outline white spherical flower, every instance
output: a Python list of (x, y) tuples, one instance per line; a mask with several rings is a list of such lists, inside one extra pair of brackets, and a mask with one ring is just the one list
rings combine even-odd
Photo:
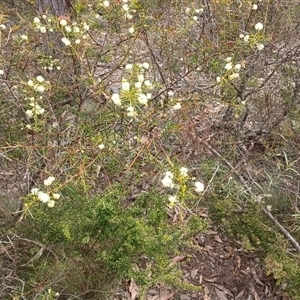
[(124, 4), (122, 7), (124, 11), (128, 11), (129, 9), (129, 8), (128, 4)]
[(227, 70), (231, 70), (232, 68), (232, 64), (231, 63), (227, 63), (225, 66), (226, 71)]
[(125, 91), (129, 91), (130, 89), (130, 83), (127, 81), (123, 81), (122, 84), (122, 90)]
[(42, 33), (46, 33), (47, 30), (45, 26), (40, 26), (40, 28), (39, 28)]
[(53, 208), (55, 205), (55, 201), (53, 200), (49, 200), (47, 203), (47, 204), (49, 208)]
[(146, 95), (142, 93), (140, 95), (139, 93), (138, 99), (139, 103), (143, 104), (141, 105), (146, 105), (148, 101), (148, 99)]
[(37, 91), (41, 93), (43, 93), (45, 91), (45, 87), (42, 85), (38, 85), (36, 88)]
[(65, 31), (69, 33), (70, 32), (72, 31), (72, 28), (68, 25), (64, 27)]
[(30, 79), (27, 83), (28, 86), (32, 87), (34, 84), (35, 83), (31, 80)]
[(260, 22), (259, 22), (255, 25), (255, 29), (258, 30), (258, 31), (263, 29), (263, 24)]
[(228, 57), (224, 60), (227, 62), (231, 62), (232, 61), (232, 57)]
[(51, 176), (49, 177), (48, 178), (44, 180), (44, 185), (46, 186), (50, 186), (53, 182), (55, 179), (55, 177)]
[(129, 31), (129, 33), (133, 34), (135, 30), (134, 27), (130, 27), (128, 31)]
[(44, 78), (40, 75), (36, 77), (36, 80), (41, 83), (44, 82)]
[(138, 77), (138, 81), (142, 83), (144, 80), (144, 75), (143, 74), (139, 74)]
[(236, 64), (234, 67), (236, 71), (240, 71), (241, 67), (241, 64)]
[(260, 43), (259, 43), (256, 45), (258, 50), (260, 51), (264, 49), (264, 44)]
[(193, 16), (193, 20), (196, 21), (198, 20), (198, 17), (197, 16)]
[(188, 14), (190, 13), (191, 9), (190, 8), (186, 8), (185, 13)]
[(220, 76), (216, 77), (217, 84), (218, 83), (222, 82), (221, 81), (221, 77)]
[(73, 28), (73, 32), (77, 33), (81, 32), (80, 31), (79, 27), (76, 26)]
[(28, 36), (24, 34), (22, 34), (21, 37), (22, 40), (28, 40)]
[(198, 193), (202, 193), (204, 190), (204, 184), (201, 182), (196, 182), (194, 183), (195, 187), (195, 191)]
[(45, 110), (46, 109), (42, 108), (37, 104), (36, 106), (35, 104), (35, 111), (37, 115), (41, 115), (44, 114)]
[(165, 174), (165, 176), (172, 178), (174, 177), (173, 173), (169, 171), (168, 170)]
[(168, 198), (169, 202), (169, 205), (171, 208), (175, 205), (177, 201), (177, 197), (175, 196), (170, 195)]
[(106, 147), (105, 146), (104, 144), (100, 144), (99, 146), (98, 144), (98, 147), (101, 151), (102, 150)]
[(149, 80), (145, 80), (144, 83), (145, 86), (150, 87), (152, 86), (151, 82)]
[(41, 191), (40, 190), (37, 194), (38, 197), (41, 202), (46, 203), (50, 200), (50, 196), (46, 193)]
[(57, 200), (62, 196), (58, 193), (53, 193), (52, 196), (53, 199)]
[(69, 46), (71, 43), (69, 39), (65, 37), (64, 37), (60, 40), (66, 45), (64, 46)]
[(40, 23), (40, 19), (36, 17), (35, 17), (33, 21), (35, 23)]
[(172, 109), (177, 110), (181, 109), (182, 105), (181, 107), (181, 102), (180, 104), (179, 102), (175, 104), (172, 108)]
[(148, 69), (149, 69), (149, 65), (150, 67), (149, 63), (146, 62), (142, 64), (143, 68)]
[(80, 44), (81, 40), (80, 39), (76, 39), (75, 42), (75, 44)]
[(83, 25), (83, 29), (86, 31), (90, 30), (89, 29), (89, 24), (88, 26), (85, 22)]
[(163, 186), (165, 187), (174, 188), (174, 184), (172, 178), (173, 178), (173, 174), (170, 172), (166, 172), (165, 176), (162, 180), (162, 182), (161, 180)]
[(125, 69), (127, 70), (131, 70), (133, 67), (133, 65), (131, 64), (126, 64)]
[(258, 5), (257, 4), (253, 4), (252, 9), (253, 10), (257, 10), (258, 9)]
[(109, 1), (103, 1), (103, 5), (102, 3), (103, 7), (107, 8), (108, 7), (109, 7), (110, 4)]
[(67, 20), (65, 19), (61, 19), (60, 22), (59, 22), (61, 26), (66, 26), (67, 24)]
[(2, 24), (0, 24), (0, 29), (2, 29), (2, 30), (6, 29), (6, 25)]
[(61, 67), (59, 66), (56, 67), (57, 70), (61, 70)]
[(32, 188), (30, 192), (32, 193), (30, 194), (37, 195), (39, 191), (39, 189), (37, 188)]
[(188, 175), (188, 169), (185, 167), (181, 167), (179, 171), (181, 175), (186, 176)]
[(0, 75), (4, 75), (4, 70), (0, 70)]
[(136, 82), (135, 84), (135, 88), (140, 89), (142, 85), (141, 82)]
[(152, 94), (151, 93), (147, 93), (146, 96), (149, 101), (152, 97)]
[(31, 118), (33, 117), (33, 111), (31, 110), (26, 110), (26, 112), (25, 112), (28, 117)]
[(132, 117), (136, 116), (137, 112), (136, 114), (134, 107), (130, 106), (128, 107), (127, 108), (127, 115), (128, 117)]
[(249, 35), (245, 35), (247, 36), (244, 36), (244, 42), (246, 42), (246, 44), (249, 40), (250, 36)]
[(120, 106), (121, 106), (121, 100), (119, 94), (115, 93), (111, 96), (111, 98), (112, 100), (115, 105)]
[(133, 19), (133, 15), (132, 15), (128, 13), (126, 13), (126, 17), (130, 20)]
[(204, 9), (202, 8), (198, 9), (196, 9), (195, 12), (198, 13), (202, 13)]

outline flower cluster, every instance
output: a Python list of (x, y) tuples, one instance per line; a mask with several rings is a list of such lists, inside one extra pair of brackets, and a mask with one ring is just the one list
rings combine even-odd
[(106, 0), (102, 2), (102, 6), (105, 8), (107, 8), (111, 5), (110, 4), (108, 0)]
[[(26, 115), (30, 118), (32, 118), (36, 116), (42, 115), (45, 113), (45, 109), (41, 107), (39, 103), (37, 102), (41, 102), (43, 98), (44, 97), (41, 96), (37, 97), (33, 97), (27, 98), (29, 101), (29, 105), (31, 108), (26, 110)], [(40, 75), (35, 78), (28, 80), (27, 85), (28, 86), (34, 90), (32, 91), (34, 91), (40, 94), (44, 93), (44, 92), (49, 84), (49, 82), (45, 82), (45, 79)]]
[(36, 92), (42, 93), (46, 90), (46, 86), (50, 83), (49, 82), (45, 82), (45, 79), (40, 75), (36, 77), (36, 78), (28, 80), (27, 84), (28, 86), (33, 88), (33, 90), (38, 91)]
[(44, 114), (45, 110), (44, 108), (43, 108), (39, 105), (34, 97), (30, 97), (29, 99), (30, 101), (29, 105), (31, 106), (31, 109), (27, 109), (25, 113), (30, 118), (34, 118), (32, 117), (40, 115)]
[[(47, 204), (50, 208), (54, 207), (55, 203), (55, 200), (57, 200), (60, 198), (60, 194), (59, 193), (45, 192), (37, 188), (32, 188), (30, 192), (32, 196), (33, 195), (34, 196), (40, 201)], [(51, 176), (44, 180), (44, 184), (47, 188), (48, 187), (54, 182), (55, 178), (56, 177)]]
[(129, 76), (129, 78), (123, 78), (121, 84), (121, 88), (119, 93), (113, 93), (111, 97), (112, 102), (117, 106), (122, 106), (124, 103), (126, 113), (128, 117), (133, 117), (137, 116), (136, 109), (142, 106), (147, 107), (148, 101), (151, 99), (152, 95), (149, 91), (153, 88), (152, 84), (149, 80), (145, 79), (145, 72), (149, 69), (150, 65), (146, 62), (135, 65), (129, 64), (125, 65), (125, 69)]
[(188, 7), (188, 8), (185, 9), (185, 13), (190, 16), (191, 16), (194, 21), (196, 22), (198, 19), (198, 15), (203, 13), (204, 8), (203, 10), (203, 8), (193, 9), (192, 9)]
[[(244, 65), (244, 61), (243, 63), (238, 63), (234, 64), (232, 60), (232, 57), (227, 57), (225, 60), (226, 63), (224, 67), (226, 71), (226, 75), (229, 80), (233, 80), (239, 77), (239, 72)], [(222, 80), (222, 78), (221, 77), (217, 77), (216, 80), (219, 84)]]
[[(171, 195), (168, 196), (169, 204), (168, 202), (169, 207), (173, 208), (178, 202), (179, 204), (178, 198), (182, 198), (182, 197), (185, 192), (187, 182), (189, 178), (188, 172), (188, 168), (184, 167), (181, 167), (178, 172), (172, 173), (171, 171), (167, 171), (161, 181), (163, 186), (167, 188), (172, 189), (176, 191), (175, 194)], [(195, 181), (197, 182), (193, 182), (194, 187), (194, 191), (198, 193), (202, 193), (204, 190), (204, 184), (199, 181)]]
[(132, 8), (131, 8), (130, 4), (130, 0), (122, 0), (122, 10), (124, 11), (124, 15), (126, 19), (131, 20), (133, 18), (133, 14), (136, 13), (136, 10)]
[(90, 30), (90, 26), (84, 21), (79, 24), (76, 22), (71, 22), (67, 17), (61, 17), (57, 19), (48, 18), (46, 15), (42, 15), (42, 20), (37, 17), (34, 18), (33, 23), (34, 27), (42, 33), (50, 32), (59, 31), (63, 34), (61, 41), (65, 46), (70, 46), (73, 44), (80, 44), (84, 40), (88, 38), (87, 32)]
[[(180, 110), (182, 106), (180, 102), (174, 102), (176, 101), (173, 98), (174, 94), (175, 93), (171, 90), (168, 91), (168, 96), (171, 101), (170, 101), (172, 106), (171, 107), (172, 110)], [(178, 101), (178, 99), (176, 100)]]
[[(253, 43), (256, 47), (258, 51), (260, 51), (264, 49), (264, 44), (260, 42), (259, 42), (258, 38), (258, 34), (255, 34), (250, 40), (250, 35), (248, 34), (240, 34), (239, 36), (245, 43), (249, 43), (250, 42), (251, 46)], [(257, 33), (263, 30), (264, 26), (261, 22), (259, 22), (255, 24), (254, 28), (257, 32)], [(255, 10), (257, 9), (257, 4), (253, 5), (252, 9)]]

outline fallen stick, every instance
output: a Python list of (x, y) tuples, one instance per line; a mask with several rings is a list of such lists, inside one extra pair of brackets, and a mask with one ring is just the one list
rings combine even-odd
[(213, 154), (223, 161), (224, 164), (228, 166), (231, 170), (231, 171), (239, 180), (247, 191), (260, 205), (261, 210), (275, 225), (288, 240), (293, 247), (299, 252), (300, 252), (300, 246), (299, 244), (291, 235), (275, 218), (271, 213), (269, 210), (262, 206), (261, 202), (258, 198), (252, 191), (245, 180), (244, 179), (237, 171), (228, 160), (227, 160), (217, 151), (207, 143), (199, 139), (210, 151)]

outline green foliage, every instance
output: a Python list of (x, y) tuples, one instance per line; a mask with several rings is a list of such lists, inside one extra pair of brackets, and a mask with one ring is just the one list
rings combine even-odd
[(26, 226), (19, 229), (24, 231), (25, 236), (30, 233), (26, 231), (29, 227), (31, 237), (42, 241), (48, 245), (59, 245), (63, 247), (67, 256), (79, 256), (88, 261), (90, 255), (96, 255), (94, 263), (99, 264), (105, 269), (105, 273), (120, 279), (133, 277), (142, 290), (146, 291), (150, 286), (162, 280), (176, 287), (180, 281), (180, 273), (176, 266), (171, 264), (170, 258), (189, 244), (189, 240), (192, 236), (205, 229), (208, 225), (198, 217), (191, 217), (188, 222), (170, 224), (165, 208), (165, 196), (157, 194), (155, 190), (140, 195), (134, 201), (127, 198), (128, 191), (124, 189), (124, 185), (117, 184), (96, 195), (88, 195), (81, 189), (68, 186), (60, 191), (64, 198), (55, 208), (47, 208), (43, 205), (36, 206), (29, 211), (35, 218), (27, 217)]
[(264, 261), (269, 274), (272, 274), (277, 281), (277, 284), (286, 283), (287, 285), (286, 291), (295, 299), (299, 299), (300, 269), (299, 258), (299, 254), (291, 254), (288, 249), (290, 245), (288, 243), (278, 231), (276, 227), (264, 217), (260, 211), (260, 207), (255, 203), (248, 203), (246, 210), (242, 211), (236, 207), (235, 199), (229, 198), (224, 199), (218, 195), (214, 195), (211, 199), (211, 207), (212, 213), (215, 223), (219, 224), (220, 228), (229, 235), (241, 241), (244, 248), (247, 250), (255, 251)]
[[(212, 217), (220, 228), (241, 241), (247, 249), (260, 251), (270, 272), (281, 282), (287, 281), (291, 295), (295, 296), (299, 279), (298, 257), (289, 254), (287, 245), (270, 222), (264, 218), (257, 203), (253, 203), (243, 181), (248, 182), (254, 194), (271, 193), (273, 198), (263, 200), (261, 204), (270, 206), (276, 218), (299, 237), (299, 224), (290, 215), (298, 216), (299, 148), (299, 119), (298, 12), (298, 5), (267, 1), (233, 0), (205, 1), (200, 5), (199, 1), (119, 1), (73, 0), (74, 14), (58, 18), (48, 9), (45, 15), (34, 15), (34, 0), (17, 2), (13, 10), (9, 1), (0, 4), (0, 167), (7, 196), (15, 205), (20, 198), (24, 206), (21, 214), (8, 212), (7, 230), (37, 241), (28, 251), (22, 248), (16, 278), (17, 285), (25, 280), (25, 289), (13, 292), (15, 298), (50, 299), (57, 297), (76, 297), (85, 290), (101, 286), (105, 298), (123, 279), (135, 278), (143, 298), (148, 288), (159, 282), (182, 288), (197, 289), (182, 282), (182, 274), (171, 258), (179, 254), (192, 243), (192, 237), (209, 226), (196, 214), (199, 204), (208, 206)], [(90, 293), (87, 297), (99, 299), (99, 294)], [(19, 219), (14, 227), (11, 221), (16, 215)], [(201, 179), (206, 179), (205, 189)], [(58, 296), (54, 290), (64, 294)]]

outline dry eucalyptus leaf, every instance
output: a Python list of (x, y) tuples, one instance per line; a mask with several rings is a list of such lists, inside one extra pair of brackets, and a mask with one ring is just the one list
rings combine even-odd
[(172, 259), (174, 262), (179, 262), (185, 259), (187, 257), (183, 255), (180, 256), (177, 256)]
[(131, 277), (131, 279), (129, 287), (129, 291), (131, 296), (131, 300), (135, 300), (136, 299), (138, 295), (139, 289), (137, 285)]

